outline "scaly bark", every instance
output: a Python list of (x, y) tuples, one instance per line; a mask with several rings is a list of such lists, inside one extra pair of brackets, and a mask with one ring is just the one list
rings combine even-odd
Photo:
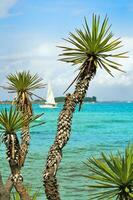
[[(11, 178), (9, 178), (5, 186), (4, 185), (2, 181), (2, 177), (0, 173), (0, 200), (10, 200), (10, 193), (13, 185), (13, 181), (12, 183)], [(16, 190), (20, 195), (21, 200), (32, 200), (29, 196), (24, 186), (20, 180), (20, 182), (18, 181), (14, 183), (14, 186)]]
[(19, 182), (18, 180), (15, 184), (14, 182), (14, 186), (17, 192), (19, 193), (20, 197), (21, 200), (32, 200), (32, 199), (29, 195), (26, 189), (22, 183), (22, 181)]
[[(16, 134), (15, 133), (9, 134), (5, 134), (4, 140), (7, 150), (7, 159), (9, 162), (10, 168), (12, 173), (9, 181), (7, 181), (11, 184), (6, 186), (10, 187), (8, 191), (9, 191), (9, 194), (13, 185), (14, 186), (16, 190), (19, 194), (22, 200), (31, 200), (31, 199), (26, 189), (22, 183), (23, 182), (23, 178), (21, 174), (20, 173), (21, 167), (19, 163), (20, 157), (20, 148), (19, 141)], [(10, 181), (12, 182), (9, 182)]]
[(0, 200), (10, 200), (10, 194), (6, 187), (5, 187), (3, 183), (1, 173), (0, 175)]
[(20, 178), (18, 178), (18, 181), (14, 182), (14, 185), (16, 190), (19, 194), (21, 199), (24, 200), (31, 200), (31, 199), (26, 189), (22, 183), (23, 182), (23, 178), (21, 178), (20, 172), (21, 168), (24, 166), (25, 161), (28, 151), (30, 140), (29, 123), (29, 119), (32, 115), (32, 106), (27, 93), (23, 93), (22, 92), (21, 97), (17, 103), (17, 106), (19, 110), (23, 113), (24, 122), (25, 122), (23, 127), (22, 130), (21, 139), (21, 143), (19, 153), (19, 168), (18, 175), (20, 175)]
[(11, 175), (10, 175), (7, 180), (5, 186), (6, 191), (10, 192), (8, 193), (10, 194), (13, 187), (13, 183), (11, 179)]
[(89, 73), (87, 73), (83, 72), (79, 78), (73, 94), (68, 94), (65, 99), (65, 103), (58, 120), (57, 132), (56, 137), (54, 143), (50, 149), (47, 159), (46, 167), (44, 173), (44, 177), (43, 175), (45, 191), (48, 200), (59, 200), (61, 199), (59, 194), (58, 187), (56, 179), (56, 174), (60, 163), (62, 158), (62, 150), (63, 148), (66, 144), (70, 137), (72, 120), (73, 114), (75, 110), (77, 104), (83, 103), (82, 102), (86, 94), (86, 92), (89, 86), (89, 83), (94, 76), (96, 72), (96, 68), (95, 67), (91, 61), (84, 63), (84, 65), (87, 65), (87, 70), (89, 70)]
[[(17, 106), (17, 110), (21, 111), (21, 112), (23, 116), (24, 122), (22, 130), (21, 139), (21, 143), (19, 147), (19, 151), (17, 151), (18, 155), (18, 159), (16, 155), (14, 155), (17, 159), (17, 163), (12, 157), (9, 161), (9, 163), (11, 170), (12, 175), (9, 179), (8, 183), (13, 183), (8, 185), (10, 189), (11, 188), (13, 184), (14, 185), (20, 196), (22, 198), (26, 192), (26, 191), (22, 183), (23, 179), (20, 173), (21, 167), (24, 166), (25, 161), (28, 151), (29, 144), (30, 140), (29, 123), (29, 120), (32, 115), (32, 107), (31, 103), (30, 98), (33, 93), (30, 92), (30, 90), (40, 89), (38, 88), (44, 87), (44, 84), (41, 83), (41, 79), (39, 78), (37, 74), (33, 75), (32, 75), (28, 72), (24, 71), (21, 73), (11, 74), (7, 77), (9, 82), (9, 86), (7, 87), (3, 87), (4, 89), (8, 89), (9, 91), (17, 93), (17, 95), (13, 103)], [(10, 153), (8, 154), (12, 154), (13, 151), (8, 150), (6, 151)], [(25, 200), (30, 199), (27, 194), (27, 197), (24, 198), (27, 199)]]
[(21, 168), (24, 165), (25, 161), (28, 151), (30, 140), (29, 123), (29, 119), (32, 115), (33, 114), (32, 110), (32, 106), (27, 93), (22, 93), (20, 98), (17, 103), (17, 107), (23, 114), (24, 122), (25, 122), (23, 127), (22, 130), (21, 138), (20, 155), (20, 162), (19, 164)]
[(20, 158), (19, 163), (20, 167), (24, 166), (25, 161), (28, 151), (30, 140), (29, 126), (29, 122), (28, 121), (29, 117), (32, 117), (30, 116), (25, 116), (27, 119), (27, 121), (23, 128), (21, 137), (21, 141), (20, 154)]

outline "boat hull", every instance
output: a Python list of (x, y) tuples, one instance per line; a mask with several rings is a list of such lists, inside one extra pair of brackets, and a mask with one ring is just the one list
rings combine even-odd
[(41, 108), (53, 108), (51, 109), (56, 108), (57, 108), (57, 104), (53, 105), (55, 104), (46, 104), (38, 106)]

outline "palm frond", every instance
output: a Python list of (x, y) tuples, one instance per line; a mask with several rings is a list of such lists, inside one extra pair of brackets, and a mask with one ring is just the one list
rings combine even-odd
[(17, 131), (18, 131), (22, 128), (23, 122), (23, 117), (21, 113), (11, 106), (10, 110), (8, 111), (6, 108), (1, 111), (0, 114), (0, 130), (7, 133), (7, 134), (14, 133)]
[[(70, 32), (68, 39), (64, 39), (66, 42), (70, 44), (70, 46), (57, 46), (62, 49), (63, 53), (59, 54), (60, 58), (59, 60), (64, 62), (71, 63), (73, 64), (71, 65), (76, 65), (78, 64), (84, 68), (85, 74), (90, 73), (90, 71), (86, 70), (87, 65), (83, 65), (91, 59), (94, 61), (92, 62), (96, 64), (93, 66), (97, 69), (99, 67), (104, 69), (111, 75), (112, 75), (111, 70), (113, 69), (121, 71), (124, 71), (120, 68), (121, 66), (119, 63), (112, 61), (112, 58), (125, 58), (127, 53), (128, 52), (118, 52), (117, 54), (116, 50), (119, 50), (122, 46), (121, 44), (122, 42), (120, 38), (114, 38), (114, 36), (110, 29), (112, 27), (108, 25), (108, 17), (106, 16), (103, 21), (103, 22), (100, 23), (101, 19), (100, 20), (100, 16), (93, 14), (92, 19), (92, 24), (91, 29), (89, 26), (86, 17), (84, 21), (83, 29), (76, 29), (74, 34)], [(73, 81), (79, 80), (82, 75), (80, 66), (79, 69), (79, 76)]]
[(91, 188), (90, 194), (90, 198), (88, 199), (95, 199), (99, 200), (102, 199), (109, 199), (114, 197), (119, 200), (122, 199), (128, 199), (132, 196), (133, 190), (133, 153), (132, 148), (133, 150), (133, 145), (129, 145), (125, 150), (125, 152), (123, 156), (119, 151), (115, 157), (111, 152), (111, 154), (107, 156), (106, 154), (102, 153), (101, 154), (101, 159), (98, 159), (93, 157), (88, 159), (87, 163), (86, 161), (86, 166), (88, 167), (90, 174), (85, 176), (94, 182), (89, 184), (89, 188)]
[[(27, 117), (26, 119), (23, 114), (15, 108), (12, 105), (10, 109), (9, 110), (9, 112), (6, 108), (1, 111), (0, 112), (0, 132), (2, 132), (6, 134), (15, 134), (16, 132), (21, 130), (24, 125), (27, 121)], [(44, 114), (42, 113), (43, 114), (35, 115), (34, 115), (29, 118), (29, 123), (32, 125), (29, 127), (34, 127), (34, 125), (32, 123)], [(39, 125), (41, 124), (37, 122), (36, 126)], [(42, 124), (44, 124), (44, 122), (43, 122), (40, 123)]]
[(12, 92), (26, 92), (31, 91), (45, 87), (45, 84), (42, 83), (42, 79), (37, 75), (39, 74), (35, 74), (31, 75), (29, 71), (27, 72), (28, 71), (25, 71), (21, 72), (17, 72), (14, 74), (9, 74), (7, 77), (8, 81), (8, 85), (10, 86), (6, 87), (5, 88)]

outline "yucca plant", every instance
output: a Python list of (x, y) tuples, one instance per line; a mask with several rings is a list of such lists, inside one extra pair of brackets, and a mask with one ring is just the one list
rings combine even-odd
[[(23, 126), (24, 125), (26, 120), (23, 116), (24, 116), (21, 112), (11, 106), (10, 110), (8, 111), (6, 108), (0, 111), (0, 132), (2, 133), (1, 137), (3, 138), (3, 142), (4, 142), (7, 148), (7, 160), (10, 162), (11, 166), (17, 165), (20, 169), (20, 146), (18, 138), (16, 134), (16, 132), (21, 131)], [(29, 118), (29, 121), (30, 123), (35, 121), (41, 115), (37, 115)], [(33, 127), (35, 126), (34, 124), (29, 127)], [(37, 127), (37, 124), (36, 125)]]
[(28, 71), (25, 71), (21, 72), (17, 72), (14, 74), (10, 74), (7, 76), (8, 82), (9, 87), (6, 87), (7, 90), (12, 93), (16, 93), (17, 95), (15, 99), (15, 104), (16, 104), (18, 109), (19, 109), (23, 112), (27, 112), (27, 110), (29, 114), (32, 115), (31, 98), (34, 94), (33, 92), (37, 89), (39, 89), (45, 86), (42, 82), (42, 80), (37, 74), (33, 74), (33, 75)]
[[(89, 172), (87, 176), (85, 176), (91, 180), (91, 181), (89, 185), (90, 191), (89, 199), (104, 200), (102, 199), (113, 200), (113, 199), (120, 200), (129, 200), (133, 199), (133, 153), (132, 148), (133, 150), (133, 145), (129, 145), (125, 150), (124, 156), (122, 153), (118, 152), (116, 156), (111, 153), (110, 155), (106, 155), (105, 153), (101, 153), (101, 155), (100, 159), (98, 159), (94, 157), (88, 159), (86, 163), (86, 165), (88, 168)], [(92, 182), (93, 179), (93, 184)]]
[(9, 162), (12, 166), (17, 164), (19, 167), (19, 156), (20, 146), (18, 138), (16, 134), (16, 132), (22, 129), (23, 123), (23, 118), (22, 113), (21, 113), (15, 109), (13, 109), (12, 106), (10, 110), (8, 113), (7, 109), (3, 109), (0, 113), (0, 131), (3, 132), (3, 140), (7, 148), (7, 158)]
[(20, 165), (23, 166), (25, 161), (26, 155), (27, 155), (30, 138), (29, 129), (29, 119), (32, 115), (33, 114), (31, 100), (33, 94), (34, 96), (34, 92), (36, 89), (40, 89), (46, 85), (42, 83), (42, 79), (36, 74), (33, 74), (33, 75), (28, 71), (23, 71), (21, 72), (16, 72), (15, 74), (11, 74), (7, 76), (8, 82), (9, 87), (5, 87), (8, 91), (12, 93), (16, 93), (16, 98), (15, 96), (14, 102), (17, 107), (17, 109), (21, 111), (23, 114), (25, 119), (25, 123), (23, 125), (22, 135), (21, 150), (21, 155), (20, 153), (21, 158)]
[[(2, 134), (2, 141), (5, 143), (6, 147), (7, 159), (9, 163), (11, 171), (11, 180), (16, 189), (19, 194), (21, 199), (24, 200), (31, 200), (31, 199), (26, 189), (22, 184), (23, 178), (20, 172), (21, 168), (20, 162), (21, 160), (21, 155), (19, 139), (18, 138), (17, 133), (22, 131), (22, 128), (25, 123), (26, 118), (24, 116), (22, 113), (22, 112), (11, 106), (10, 110), (4, 109), (0, 111), (0, 131)], [(43, 123), (36, 124), (32, 124), (37, 118), (41, 116), (42, 115), (37, 115), (29, 118), (29, 123), (31, 123), (30, 127), (32, 128), (33, 127), (41, 124)], [(7, 188), (9, 188), (9, 185), (7, 185)], [(12, 188), (11, 185), (10, 188)]]
[(112, 76), (111, 70), (114, 69), (122, 71), (121, 69), (121, 65), (112, 59), (117, 58), (124, 58), (126, 53), (127, 52), (116, 52), (116, 50), (120, 49), (121, 45), (121, 40), (118, 38), (114, 38), (112, 33), (110, 30), (110, 26), (108, 26), (108, 19), (106, 16), (101, 24), (100, 16), (93, 15), (92, 20), (92, 27), (90, 28), (88, 24), (86, 17), (84, 22), (83, 29), (76, 29), (75, 34), (71, 33), (68, 39), (64, 40), (70, 44), (67, 46), (59, 46), (64, 51), (60, 56), (60, 60), (64, 62), (70, 63), (73, 65), (78, 65), (79, 73), (67, 89), (75, 82), (76, 83), (75, 90), (72, 94), (68, 94), (66, 97), (64, 106), (60, 114), (58, 121), (57, 134), (54, 143), (50, 149), (44, 173), (44, 182), (46, 195), (49, 200), (60, 200), (60, 198), (57, 186), (56, 175), (57, 170), (62, 157), (62, 150), (65, 145), (69, 139), (71, 130), (71, 125), (73, 114), (75, 110), (76, 105), (79, 104), (79, 110), (81, 107), (81, 105), (86, 94), (90, 82), (96, 74), (98, 68), (104, 69)]
[[(11, 171), (11, 178), (12, 182), (16, 189), (19, 193), (22, 200), (27, 199), (27, 200), (31, 200), (25, 188), (22, 183), (23, 178), (20, 172), (20, 167), (21, 169), (19, 162), (20, 164), (20, 146), (18, 138), (16, 133), (22, 129), (23, 125), (25, 122), (23, 116), (21, 112), (11, 107), (8, 113), (7, 109), (5, 109), (0, 112), (0, 130), (3, 134), (3, 142), (5, 143), (6, 147), (7, 159), (9, 162), (10, 167)], [(30, 121), (32, 121), (31, 118)]]

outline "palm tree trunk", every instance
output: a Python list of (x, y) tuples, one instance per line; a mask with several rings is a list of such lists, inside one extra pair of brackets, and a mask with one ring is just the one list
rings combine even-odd
[(54, 143), (50, 149), (47, 159), (46, 167), (45, 169), (43, 178), (44, 182), (45, 192), (48, 200), (59, 200), (61, 199), (58, 191), (58, 187), (56, 179), (56, 175), (60, 162), (62, 158), (62, 150), (65, 145), (69, 139), (70, 137), (72, 120), (73, 114), (78, 103), (81, 103), (85, 96), (87, 89), (88, 89), (90, 80), (95, 76), (96, 70), (93, 64), (94, 63), (90, 63), (91, 61), (88, 63), (84, 63), (90, 66), (89, 69), (89, 75), (85, 75), (83, 78), (79, 79), (79, 80), (75, 88), (75, 90), (73, 94), (68, 94), (66, 97), (64, 106), (61, 112), (58, 120), (57, 133)]
[(19, 193), (21, 200), (31, 200), (31, 198), (28, 193), (24, 185), (23, 184), (23, 178), (21, 174), (20, 173), (20, 167), (15, 163), (13, 162), (15, 161), (10, 161), (10, 166), (12, 174), (10, 178), (11, 183), (12, 181), (12, 187), (13, 185), (18, 193)]
[(23, 114), (23, 116), (25, 123), (22, 129), (21, 142), (22, 140), (20, 148), (20, 167), (22, 167), (24, 165), (25, 161), (28, 151), (30, 139), (29, 124), (29, 119), (32, 115), (33, 114), (32, 111), (32, 106), (30, 101), (27, 96), (27, 99), (25, 103), (25, 104), (20, 105), (19, 107), (20, 107)]
[[(9, 194), (13, 185), (14, 186), (16, 190), (19, 194), (21, 199), (24, 200), (31, 200), (31, 199), (23, 184), (22, 185), (23, 179), (20, 173), (21, 167), (19, 164), (20, 156), (20, 148), (19, 141), (16, 134), (15, 133), (11, 134), (5, 135), (4, 140), (7, 150), (7, 159), (8, 159), (11, 171), (12, 175), (11, 173), (10, 180), (8, 182), (11, 184), (7, 185), (9, 188)], [(11, 183), (12, 181), (12, 185)]]
[[(9, 178), (5, 186), (4, 185), (3, 183), (1, 173), (0, 176), (0, 200), (10, 200), (10, 193), (13, 185), (13, 181), (12, 183), (11, 178)], [(23, 184), (21, 183), (23, 182), (18, 182), (14, 183), (14, 186), (16, 190), (20, 195), (21, 200), (31, 200), (31, 199), (28, 194)]]
[(24, 164), (25, 162), (25, 161), (28, 151), (30, 140), (29, 125), (28, 121), (27, 120), (27, 124), (24, 125), (22, 132), (21, 140), (20, 153), (20, 159), (19, 164), (21, 168)]
[(1, 173), (0, 176), (0, 200), (10, 200), (10, 193), (4, 185), (3, 183)]
[(17, 192), (19, 193), (20, 197), (21, 200), (32, 200), (32, 199), (29, 195), (25, 187), (22, 183), (21, 181), (19, 182), (14, 183), (14, 186)]
[(5, 186), (6, 191), (10, 192), (8, 193), (10, 194), (13, 187), (13, 183), (11, 179), (11, 175), (10, 175), (7, 180)]
[[(21, 143), (21, 144), (18, 148), (19, 152), (18, 153), (19, 157), (18, 158), (18, 162), (15, 163), (13, 160), (10, 162), (9, 162), (12, 174), (13, 175), (9, 178), (10, 184), (11, 182), (13, 187), (14, 186), (16, 190), (19, 194), (21, 199), (24, 200), (31, 200), (31, 199), (27, 191), (22, 182), (23, 182), (23, 178), (21, 177), (20, 172), (21, 168), (24, 164), (28, 150), (30, 138), (29, 129), (29, 119), (32, 115), (32, 109), (30, 101), (28, 101), (29, 99), (24, 103), (28, 103), (26, 105), (21, 101), (23, 100), (18, 101), (16, 106), (19, 111), (20, 109), (23, 114), (23, 116), (25, 123), (22, 130)], [(14, 179), (14, 178), (16, 178), (16, 182)], [(8, 183), (7, 186), (9, 186)], [(7, 150), (8, 152), (8, 147)], [(13, 178), (13, 181), (12, 179)]]
[(22, 200), (32, 200), (27, 191), (27, 190), (23, 184), (23, 178), (20, 173), (20, 168), (17, 166), (10, 165), (10, 166), (12, 173), (11, 179), (12, 183), (16, 190), (18, 192), (21, 199)]

